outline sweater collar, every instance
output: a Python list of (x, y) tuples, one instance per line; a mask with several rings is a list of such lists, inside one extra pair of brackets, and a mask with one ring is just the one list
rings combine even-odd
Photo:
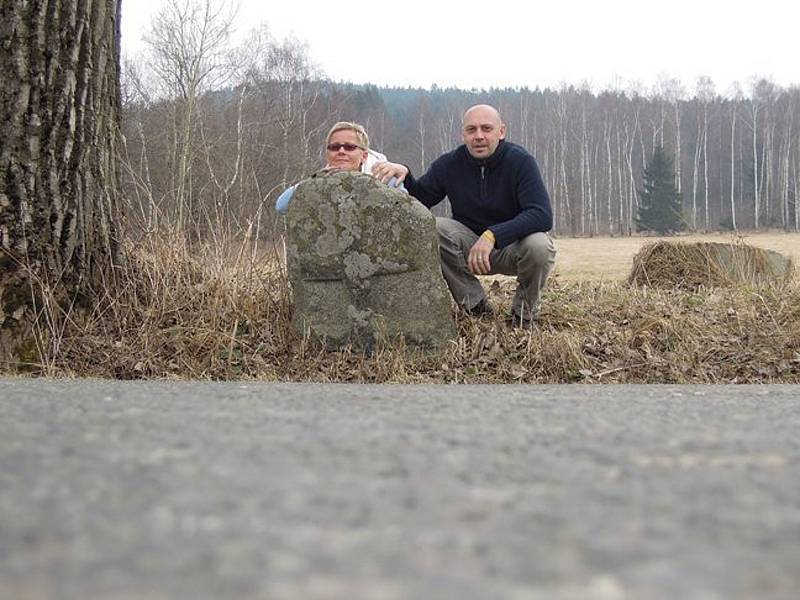
[(478, 159), (471, 155), (465, 145), (463, 147), (468, 158), (475, 166), (482, 167), (491, 167), (498, 163), (506, 152), (507, 148), (505, 140), (500, 140), (494, 153), (486, 159)]

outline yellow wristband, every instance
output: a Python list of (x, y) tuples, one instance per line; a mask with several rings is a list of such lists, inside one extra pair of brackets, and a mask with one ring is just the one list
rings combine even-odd
[(496, 239), (494, 234), (492, 231), (487, 229), (483, 232), (482, 237), (483, 237), (490, 241), (493, 245), (496, 243)]

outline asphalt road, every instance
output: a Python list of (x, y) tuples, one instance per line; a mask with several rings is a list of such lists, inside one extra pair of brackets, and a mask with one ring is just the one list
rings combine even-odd
[(715, 599), (800, 597), (800, 386), (377, 386), (0, 380), (0, 599), (153, 599), (170, 598), (369, 599)]

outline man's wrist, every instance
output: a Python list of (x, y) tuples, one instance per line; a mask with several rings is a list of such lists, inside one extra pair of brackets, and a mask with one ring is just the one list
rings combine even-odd
[(494, 246), (496, 242), (496, 238), (494, 234), (491, 230), (488, 229), (483, 232), (481, 236), (491, 242), (493, 246)]

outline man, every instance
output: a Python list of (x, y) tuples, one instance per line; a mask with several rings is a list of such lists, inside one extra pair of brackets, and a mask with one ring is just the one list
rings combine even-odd
[(415, 179), (406, 166), (390, 162), (378, 163), (373, 168), (373, 174), (384, 182), (393, 177), (404, 182), (408, 192), (429, 208), (437, 204), (447, 195), (450, 201), (454, 218), (436, 218), (442, 269), (447, 284), (457, 304), (471, 315), (491, 314), (493, 310), (476, 275), (499, 274), (516, 275), (518, 284), (512, 305), (513, 325), (527, 327), (537, 318), (542, 290), (555, 261), (555, 248), (547, 232), (552, 228), (552, 211), (549, 198), (535, 159), (523, 147), (505, 141), (506, 127), (496, 109), (488, 105), (476, 105), (467, 110), (463, 117), (462, 137), (464, 144), (434, 161), (427, 172)]

